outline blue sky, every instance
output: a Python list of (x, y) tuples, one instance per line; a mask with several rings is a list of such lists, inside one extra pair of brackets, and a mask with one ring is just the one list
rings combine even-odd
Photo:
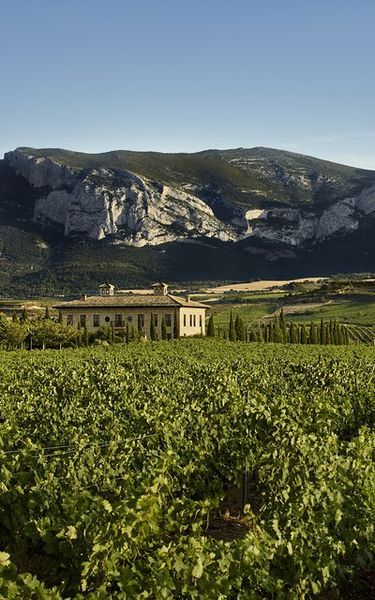
[(29, 0), (1, 0), (0, 39), (0, 154), (21, 145), (40, 147), (62, 147), (90, 152), (120, 149), (174, 151), (197, 151), (202, 149), (265, 146), (283, 148), (375, 170), (375, 37), (373, 31), (375, 20), (375, 2), (371, 0)]

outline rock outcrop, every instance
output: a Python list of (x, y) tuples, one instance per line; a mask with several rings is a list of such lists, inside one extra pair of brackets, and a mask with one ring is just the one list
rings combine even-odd
[[(17, 174), (22, 176), (39, 192), (34, 209), (34, 221), (44, 227), (59, 225), (66, 236), (85, 237), (95, 241), (107, 238), (113, 242), (137, 246), (156, 245), (177, 240), (208, 237), (224, 241), (238, 241), (248, 238), (293, 248), (301, 248), (318, 243), (338, 234), (354, 232), (371, 215), (375, 215), (375, 184), (345, 197), (343, 180), (339, 180), (337, 187), (343, 197), (326, 203), (280, 206), (274, 196), (263, 189), (258, 193), (265, 207), (239, 205), (225, 195), (225, 186), (216, 197), (214, 191), (208, 201), (207, 184), (192, 183), (191, 177), (173, 184), (152, 178), (125, 168), (91, 167), (75, 167), (46, 156), (41, 156), (29, 149), (18, 149), (5, 155), (5, 160)], [(287, 186), (298, 178), (276, 168), (272, 162), (271, 183), (276, 185), (280, 180)], [(299, 174), (298, 185), (303, 188), (328, 182), (327, 176), (307, 177), (304, 172)], [(263, 165), (261, 170), (257, 162), (257, 168), (262, 177), (268, 176)], [(238, 164), (241, 169), (249, 168), (249, 160)], [(258, 190), (251, 190), (254, 199)]]

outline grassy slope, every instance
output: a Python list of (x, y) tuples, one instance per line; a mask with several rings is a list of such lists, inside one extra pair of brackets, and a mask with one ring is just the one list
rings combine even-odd
[[(330, 319), (336, 319), (342, 322), (349, 324), (352, 338), (372, 343), (374, 337), (375, 317), (375, 287), (370, 283), (368, 291), (360, 291), (350, 288), (337, 294), (321, 293), (319, 288), (311, 291), (310, 295), (305, 291), (291, 295), (286, 292), (271, 294), (242, 294), (237, 297), (228, 295), (212, 305), (212, 313), (217, 327), (228, 327), (230, 314), (241, 316), (246, 324), (255, 323), (261, 319), (270, 319), (274, 313), (282, 308), (286, 309), (290, 306), (297, 308), (297, 312), (290, 314), (286, 314), (286, 320), (303, 323), (318, 322), (322, 319), (326, 321)], [(311, 309), (308, 305), (320, 302), (329, 302)]]

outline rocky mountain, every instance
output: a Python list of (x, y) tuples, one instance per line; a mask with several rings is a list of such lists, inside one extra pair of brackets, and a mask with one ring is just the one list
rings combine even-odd
[[(50, 272), (67, 262), (67, 247), (74, 256), (73, 269), (78, 265), (77, 248), (85, 244), (90, 248), (90, 255), (111, 256), (116, 265), (131, 253), (137, 264), (139, 258), (147, 255), (174, 254), (175, 245), (184, 245), (184, 254), (196, 257), (197, 261), (214, 248), (232, 256), (235, 264), (252, 271), (255, 260), (257, 274), (269, 270), (269, 262), (277, 262), (280, 269), (294, 269), (305, 254), (320, 256), (327, 244), (354, 244), (357, 252), (357, 238), (370, 239), (375, 219), (375, 171), (366, 171), (284, 151), (262, 148), (205, 151), (193, 154), (170, 154), (117, 151), (100, 154), (86, 154), (58, 149), (19, 148), (6, 154), (0, 165), (0, 244), (5, 272), (12, 261), (23, 271), (18, 277), (35, 280), (35, 273)], [(204, 276), (204, 259), (194, 278), (211, 279), (212, 269)], [(142, 258), (142, 279), (153, 278)], [(366, 267), (372, 255), (366, 241)], [(9, 251), (16, 239), (21, 249)], [(221, 278), (227, 280), (231, 276), (226, 271)], [(129, 265), (123, 268), (124, 273), (129, 272)]]

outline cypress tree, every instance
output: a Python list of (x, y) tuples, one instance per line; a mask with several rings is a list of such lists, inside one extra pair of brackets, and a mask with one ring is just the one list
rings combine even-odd
[(238, 314), (237, 314), (235, 318), (235, 323), (234, 323), (236, 334), (236, 340), (239, 341), (241, 340), (241, 329), (240, 318)]
[(334, 322), (332, 318), (331, 318), (329, 322), (329, 334), (330, 344), (333, 344), (334, 342)]
[(12, 313), (12, 322), (16, 322), (17, 320), (17, 315), (15, 311)]
[(207, 334), (205, 334), (209, 337), (215, 337), (215, 331), (214, 320), (213, 315), (210, 315), (208, 322), (207, 330)]
[(268, 334), (268, 339), (270, 343), (273, 343), (275, 341), (274, 328), (274, 324), (272, 323), (270, 323), (268, 327), (269, 327)]
[(161, 325), (161, 336), (162, 340), (166, 340), (167, 338), (167, 329), (165, 319), (163, 315)]
[(47, 305), (45, 309), (45, 319), (50, 319), (50, 315), (49, 306)]
[(301, 342), (304, 346), (305, 345), (308, 343), (308, 335), (307, 328), (305, 324), (303, 324), (301, 328)]
[(276, 343), (283, 343), (284, 341), (284, 335), (279, 323), (279, 321), (276, 317), (275, 320), (273, 324), (273, 337), (274, 337), (273, 341)]
[(21, 321), (24, 323), (28, 321), (28, 314), (26, 309), (24, 306), (21, 317)]
[(150, 331), (150, 337), (151, 341), (156, 341), (157, 339), (157, 335), (154, 316), (155, 315), (151, 314)]
[(339, 324), (336, 319), (334, 322), (334, 344), (336, 345), (340, 345), (340, 324)]
[(84, 328), (84, 341), (86, 346), (90, 345), (89, 344), (89, 336), (86, 322), (85, 321)]
[(290, 344), (294, 344), (293, 331), (294, 327), (293, 326), (293, 321), (290, 321), (290, 322), (287, 327), (288, 327), (289, 336), (289, 342)]
[(126, 324), (125, 333), (125, 343), (128, 344), (129, 342), (129, 323), (127, 320)]
[(324, 318), (321, 318), (320, 325), (320, 343), (321, 345), (325, 345), (326, 343), (326, 334), (325, 325), (323, 319)]
[[(113, 322), (111, 320), (110, 327), (110, 341), (112, 344), (115, 340), (115, 335)], [(85, 326), (87, 330), (86, 324), (85, 322)]]
[(63, 324), (63, 316), (61, 310), (59, 310), (58, 321), (61, 324)]
[(178, 339), (180, 337), (179, 332), (179, 314), (177, 310), (176, 309), (174, 314), (173, 333), (173, 337), (174, 339)]
[(82, 344), (82, 336), (81, 325), (80, 321), (78, 321), (77, 328), (77, 332), (76, 345), (79, 346)]
[(242, 319), (238, 314), (235, 321), (235, 323), (236, 337), (237, 341), (246, 341), (247, 339), (246, 327)]
[(291, 322), (290, 327), (290, 342), (293, 344), (297, 344), (299, 343), (298, 330), (298, 326), (293, 322)]
[(264, 331), (262, 327), (258, 323), (257, 337), (257, 341), (262, 342), (264, 342)]
[(236, 333), (235, 325), (232, 312), (230, 313), (229, 332), (229, 340), (232, 341), (236, 341), (237, 338)]
[(286, 324), (285, 317), (283, 309), (280, 310), (279, 319), (279, 326), (281, 330), (283, 337), (283, 341), (285, 344), (288, 340), (288, 333)]
[(315, 323), (311, 323), (310, 328), (310, 343), (314, 344), (318, 344), (319, 343), (319, 339), (318, 328)]

